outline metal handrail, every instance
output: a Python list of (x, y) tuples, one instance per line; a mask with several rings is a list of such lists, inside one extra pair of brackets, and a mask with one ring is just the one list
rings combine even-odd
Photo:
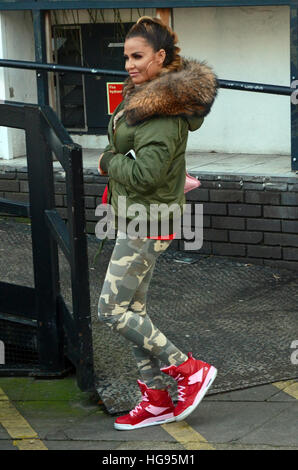
[[(61, 65), (46, 63), (41, 63), (26, 61), (0, 59), (0, 67), (16, 68), (21, 69), (52, 72), (57, 73), (76, 73), (94, 75), (113, 75), (121, 77), (127, 77), (128, 73), (124, 71), (94, 68)], [(295, 89), (291, 87), (269, 84), (237, 81), (232, 80), (218, 79), (218, 83), (220, 88), (254, 92), (263, 93), (282, 95), (290, 96)]]

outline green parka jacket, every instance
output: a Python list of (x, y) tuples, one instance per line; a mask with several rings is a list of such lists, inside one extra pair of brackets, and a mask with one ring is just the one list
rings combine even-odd
[[(186, 168), (185, 161), (185, 152), (189, 131), (195, 131), (202, 125), (204, 118), (209, 112), (217, 93), (217, 79), (209, 66), (202, 62), (183, 59), (183, 64), (180, 70), (176, 71), (163, 70), (161, 74), (153, 80), (135, 87), (129, 77), (125, 82), (123, 89), (124, 99), (112, 115), (108, 128), (109, 145), (105, 148), (100, 164), (101, 169), (109, 175), (108, 194), (108, 201), (113, 207), (116, 217), (116, 227), (120, 228), (119, 217), (125, 220), (126, 229), (131, 220), (140, 224), (140, 236), (165, 235), (173, 233), (175, 212), (169, 208), (178, 207), (178, 215), (182, 215), (185, 202), (184, 188)], [(158, 214), (157, 233), (150, 232), (150, 221), (155, 217), (153, 213)], [(133, 148), (137, 159), (131, 159), (124, 155)], [(167, 209), (154, 212), (151, 207)], [(169, 224), (165, 223), (165, 219), (169, 219)], [(143, 235), (145, 224), (147, 228)]]

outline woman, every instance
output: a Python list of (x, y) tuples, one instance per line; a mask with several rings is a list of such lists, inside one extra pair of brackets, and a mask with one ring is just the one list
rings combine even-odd
[[(143, 381), (138, 381), (143, 400), (128, 414), (116, 419), (115, 429), (126, 430), (184, 419), (197, 407), (216, 376), (216, 369), (212, 366), (183, 353), (161, 332), (154, 326), (146, 310), (146, 296), (156, 261), (159, 255), (167, 249), (174, 237), (174, 215), (167, 213), (157, 219), (157, 233), (150, 232), (150, 204), (174, 204), (182, 209), (185, 199), (184, 193), (185, 175), (185, 150), (189, 131), (197, 130), (210, 110), (217, 92), (217, 78), (207, 64), (180, 58), (176, 34), (157, 18), (141, 17), (127, 34), (124, 47), (125, 67), (129, 75), (124, 84), (122, 101), (113, 114), (108, 128), (109, 143), (99, 160), (99, 172), (109, 176), (108, 200), (122, 225), (118, 233), (99, 301), (99, 319), (132, 342), (139, 371)], [(126, 228), (134, 219), (128, 209), (135, 203), (141, 204), (146, 216), (146, 232), (139, 237), (133, 237), (123, 229), (123, 220)], [(167, 373), (177, 381), (179, 396), (177, 406), (174, 406), (163, 379)], [(126, 210), (119, 206), (120, 196), (125, 197)], [(135, 160), (125, 156), (131, 150), (135, 151)], [(168, 231), (164, 234), (163, 223), (167, 217)], [(160, 370), (160, 362), (169, 365)]]

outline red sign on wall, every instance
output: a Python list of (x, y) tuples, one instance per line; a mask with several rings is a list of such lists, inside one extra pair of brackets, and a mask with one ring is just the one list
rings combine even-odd
[(107, 98), (108, 110), (108, 114), (111, 115), (119, 104), (122, 102), (123, 98), (122, 94), (123, 86), (123, 81), (122, 83), (116, 82), (108, 82), (107, 85)]

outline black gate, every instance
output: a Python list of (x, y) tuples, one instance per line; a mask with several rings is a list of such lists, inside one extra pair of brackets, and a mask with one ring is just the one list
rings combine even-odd
[[(48, 377), (63, 376), (71, 367), (75, 366), (78, 386), (84, 391), (93, 389), (93, 361), (87, 243), (85, 228), (85, 217), (82, 154), (82, 148), (74, 143), (50, 107), (11, 102), (0, 101), (0, 126), (25, 129), (29, 187), (29, 203), (22, 203), (0, 198), (0, 211), (31, 218), (32, 248), (34, 276), (34, 288), (0, 282), (0, 307), (1, 343), (5, 350), (17, 335), (18, 330), (31, 336), (31, 343), (36, 345), (37, 360), (35, 364), (0, 364), (0, 375), (27, 375)], [(67, 226), (56, 210), (54, 194), (53, 152), (65, 171), (66, 181), (68, 216)], [(72, 313), (68, 307), (60, 291), (58, 246), (61, 248), (70, 265), (72, 294)]]

